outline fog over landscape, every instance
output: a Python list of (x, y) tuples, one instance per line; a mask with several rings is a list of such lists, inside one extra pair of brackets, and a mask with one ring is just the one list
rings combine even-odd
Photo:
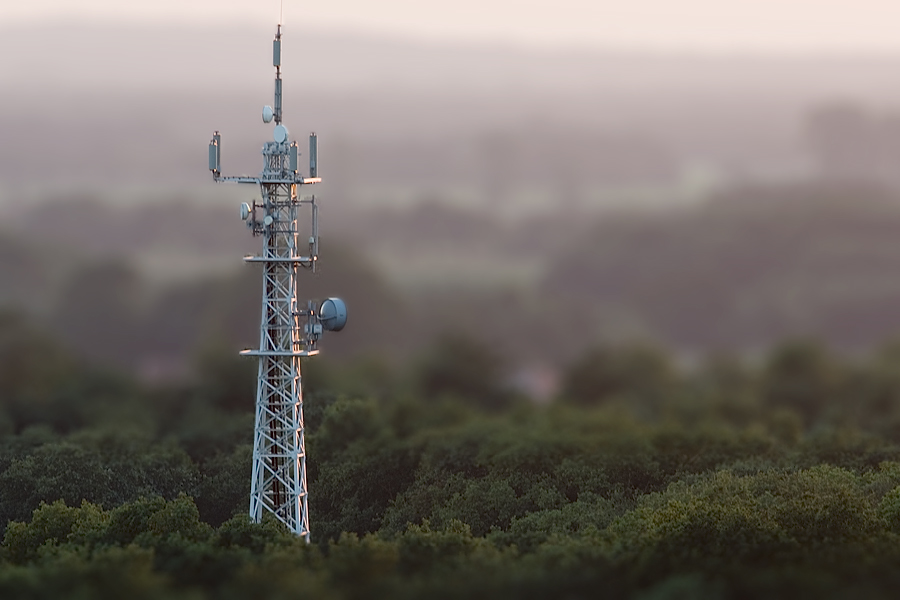
[[(900, 108), (900, 4), (879, 0), (631, 0), (525, 0), (250, 2), (243, 0), (45, 0), (40, 3), (0, 0), (0, 598), (190, 599), (307, 598), (327, 600), (499, 598), (893, 599), (900, 584)], [(314, 275), (301, 268), (296, 280), (298, 300), (342, 297), (350, 314), (344, 331), (323, 337), (320, 357), (297, 359), (299, 324), (310, 315), (287, 298), (279, 325), (261, 313), (261, 269), (241, 259), (261, 252), (238, 207), (261, 198), (256, 187), (217, 185), (207, 168), (207, 142), (219, 131), (223, 175), (257, 174), (274, 125), (263, 123), (262, 106), (273, 103), (272, 37), (283, 9), (284, 123), (304, 154), (307, 134), (317, 132), (319, 184), (298, 190), (316, 196), (321, 237)], [(258, 498), (307, 513), (308, 530), (285, 529), (283, 513), (247, 518), (252, 474), (273, 473)], [(290, 288), (294, 255), (278, 258), (284, 281), (266, 284), (270, 299)], [(281, 345), (258, 363), (237, 353), (277, 340)]]
[[(552, 162), (589, 162), (575, 171), (602, 171), (614, 184), (616, 175), (640, 184), (642, 165), (624, 160), (616, 174), (616, 152), (575, 160), (558, 153), (623, 144), (648, 149), (630, 160), (639, 164), (644, 153), (648, 180), (659, 177), (660, 162), (677, 182), (690, 170), (704, 168), (722, 177), (783, 176), (802, 172), (806, 155), (802, 133), (804, 114), (819, 103), (847, 99), (876, 107), (891, 106), (897, 100), (899, 60), (886, 57), (784, 57), (587, 49), (554, 49), (499, 43), (468, 44), (298, 30), (285, 29), (286, 116), (296, 131), (317, 130), (332, 152), (328, 156), (333, 182), (358, 179), (368, 187), (399, 187), (424, 179), (425, 188), (464, 186), (506, 160), (490, 143), (537, 146), (551, 164), (530, 166), (535, 176), (552, 177), (565, 168)], [(255, 149), (267, 131), (256, 115), (270, 94), (266, 38), (271, 28), (226, 26), (210, 28), (155, 24), (151, 25), (51, 22), (6, 28), (0, 38), (0, 87), (3, 91), (4, 158), (0, 175), (5, 187), (62, 181), (137, 183), (158, 186), (203, 183), (202, 154), (190, 149), (217, 127), (223, 129), (228, 167), (254, 171), (259, 165)], [(65, 157), (50, 168), (24, 158), (52, 138), (63, 143)]]
[[(900, 104), (900, 56), (857, 53), (786, 54), (527, 45), (520, 42), (417, 38), (303, 27), (285, 27), (285, 122), (298, 138), (315, 129), (321, 142), (323, 234), (366, 264), (421, 321), (404, 347), (414, 347), (437, 330), (459, 327), (509, 350), (515, 361), (554, 360), (600, 339), (650, 339), (694, 353), (720, 348), (752, 350), (793, 334), (823, 336), (844, 345), (875, 344), (883, 332), (862, 333), (832, 320), (797, 316), (785, 304), (800, 280), (787, 278), (770, 299), (751, 301), (767, 325), (738, 324), (748, 316), (724, 297), (722, 311), (693, 326), (684, 309), (663, 317), (653, 305), (671, 301), (675, 283), (657, 278), (635, 290), (595, 270), (610, 259), (639, 279), (645, 269), (686, 273), (696, 259), (677, 258), (685, 243), (726, 235), (705, 225), (707, 213), (728, 196), (739, 220), (728, 244), (755, 254), (759, 238), (742, 239), (741, 203), (758, 206), (774, 228), (785, 227), (782, 203), (756, 199), (817, 195), (802, 189), (849, 195), (859, 211), (893, 192), (899, 136), (877, 124), (893, 120)], [(236, 217), (236, 205), (253, 191), (212, 185), (205, 167), (204, 144), (214, 129), (223, 132), (223, 165), (227, 172), (257, 173), (260, 165), (258, 148), (269, 133), (258, 114), (271, 95), (268, 40), (271, 26), (222, 24), (56, 20), (6, 24), (0, 37), (0, 190), (5, 227), (12, 239), (30, 248), (40, 238), (46, 254), (125, 264), (153, 290), (241, 273), (237, 259), (255, 245)], [(529, 325), (544, 305), (558, 310), (557, 342), (567, 352), (526, 350)], [(684, 290), (686, 306), (702, 306), (719, 287), (730, 288), (730, 251), (719, 250), (717, 276)], [(673, 252), (652, 253), (675, 224), (693, 220)], [(478, 328), (462, 325), (474, 305), (494, 307)], [(616, 226), (639, 218), (669, 224), (647, 239), (640, 225)], [(60, 275), (34, 306), (52, 307)], [(609, 227), (623, 247), (597, 251)], [(874, 282), (855, 292), (867, 299), (888, 272), (873, 272)], [(755, 286), (734, 296), (744, 303), (767, 288)], [(238, 315), (254, 314), (254, 285)], [(254, 318), (244, 318), (243, 336), (252, 336)], [(804, 200), (815, 215), (829, 205)], [(135, 292), (145, 305), (159, 293)], [(811, 286), (843, 286), (830, 278)], [(769, 268), (787, 268), (778, 259)]]

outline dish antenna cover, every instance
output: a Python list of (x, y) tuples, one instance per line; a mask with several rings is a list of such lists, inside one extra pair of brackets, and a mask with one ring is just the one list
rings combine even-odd
[(288, 138), (289, 134), (287, 128), (283, 125), (280, 124), (275, 127), (274, 132), (274, 138), (276, 142), (280, 143), (284, 143)]
[(262, 119), (264, 123), (269, 123), (273, 120), (274, 116), (274, 112), (271, 106), (265, 105), (262, 110)]
[(341, 331), (347, 323), (347, 311), (345, 303), (339, 298), (329, 298), (322, 303), (319, 313), (319, 318), (324, 328), (329, 331)]

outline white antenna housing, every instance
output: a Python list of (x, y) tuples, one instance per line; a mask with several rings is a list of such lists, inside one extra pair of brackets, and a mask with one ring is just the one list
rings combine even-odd
[(274, 140), (280, 144), (281, 144), (287, 141), (289, 136), (289, 132), (285, 126), (279, 123), (274, 129)]

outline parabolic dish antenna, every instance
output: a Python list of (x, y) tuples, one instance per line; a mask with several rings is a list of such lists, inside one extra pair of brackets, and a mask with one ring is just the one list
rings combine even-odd
[(271, 106), (265, 105), (262, 110), (262, 118), (264, 123), (269, 123), (273, 120), (274, 116), (274, 112)]
[(347, 320), (347, 311), (345, 303), (339, 298), (329, 298), (322, 303), (319, 313), (319, 318), (324, 328), (329, 331), (333, 331), (337, 332), (342, 330), (346, 324)]
[(287, 128), (283, 125), (280, 124), (275, 127), (274, 132), (274, 138), (276, 142), (280, 143), (284, 143), (288, 138), (289, 134)]

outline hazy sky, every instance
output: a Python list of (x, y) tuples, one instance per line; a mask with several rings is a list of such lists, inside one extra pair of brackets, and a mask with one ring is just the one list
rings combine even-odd
[[(900, 0), (316, 0), (285, 0), (285, 23), (290, 26), (310, 20), (316, 28), (361, 30), (376, 33), (398, 33), (409, 36), (529, 42), (557, 45), (625, 46), (634, 48), (778, 52), (900, 52)], [(0, 0), (0, 23), (19, 23), (36, 19), (133, 19), (169, 22), (276, 21), (280, 0)]]

